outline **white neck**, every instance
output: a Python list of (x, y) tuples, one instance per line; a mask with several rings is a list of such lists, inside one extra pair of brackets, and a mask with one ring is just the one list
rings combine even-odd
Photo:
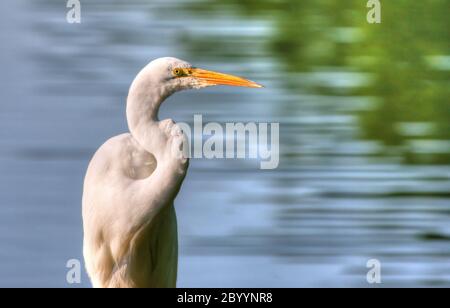
[(163, 87), (154, 87), (150, 84), (146, 82), (140, 82), (139, 80), (135, 80), (131, 86), (127, 100), (127, 108), (126, 110), (129, 129), (133, 136), (143, 148), (150, 152), (152, 147), (151, 140), (152, 131), (157, 128), (158, 116), (159, 107), (162, 103), (169, 95), (167, 90)]

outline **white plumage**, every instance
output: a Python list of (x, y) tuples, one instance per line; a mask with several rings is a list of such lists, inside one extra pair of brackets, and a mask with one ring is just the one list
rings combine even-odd
[(177, 125), (171, 120), (158, 121), (158, 109), (166, 98), (177, 91), (216, 85), (259, 87), (256, 83), (237, 77), (193, 68), (189, 63), (173, 58), (161, 58), (150, 63), (139, 73), (131, 85), (127, 102), (127, 117), (130, 133), (117, 136), (107, 141), (97, 152), (90, 163), (85, 177), (83, 198), (84, 254), (86, 268), (94, 287), (176, 287), (178, 250), (177, 235), (177, 224), (173, 202), (180, 189), (188, 167), (188, 160), (181, 155), (181, 150), (185, 136)]

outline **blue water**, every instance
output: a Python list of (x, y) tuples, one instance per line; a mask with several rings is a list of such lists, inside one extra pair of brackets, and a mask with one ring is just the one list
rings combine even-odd
[[(64, 3), (42, 0), (30, 2), (19, 0), (12, 3), (0, 2), (1, 75), (0, 108), (0, 286), (78, 287), (91, 286), (84, 272), (80, 286), (66, 283), (66, 261), (74, 258), (82, 260), (81, 192), (84, 173), (93, 152), (108, 138), (126, 131), (125, 100), (130, 82), (141, 67), (151, 60), (163, 56), (177, 56), (198, 66), (245, 76), (266, 85), (264, 90), (216, 88), (177, 94), (162, 107), (161, 118), (170, 117), (177, 121), (192, 122), (194, 114), (202, 114), (205, 121), (251, 121), (280, 122), (281, 152), (280, 168), (270, 171), (258, 170), (256, 161), (238, 160), (192, 160), (188, 175), (176, 203), (180, 236), (179, 287), (248, 287), (351, 286), (366, 287), (366, 261), (375, 258), (382, 262), (383, 286), (450, 286), (450, 171), (449, 164), (406, 164), (398, 151), (386, 156), (378, 154), (387, 150), (379, 139), (364, 139), (358, 113), (373, 107), (373, 97), (349, 95), (346, 91), (371, 82), (370, 73), (356, 72), (345, 66), (318, 65), (314, 71), (293, 72), (270, 46), (270, 39), (276, 31), (275, 22), (265, 15), (245, 17), (232, 5), (202, 11), (192, 8), (197, 1), (99, 1), (82, 3), (82, 24), (66, 24)], [(419, 145), (419, 150), (429, 153), (437, 149)], [(215, 44), (223, 44), (221, 51), (216, 53)], [(339, 92), (324, 92), (323, 87)]]

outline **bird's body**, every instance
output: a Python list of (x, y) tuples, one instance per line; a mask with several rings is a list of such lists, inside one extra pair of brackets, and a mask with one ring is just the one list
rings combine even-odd
[(84, 255), (86, 267), (94, 287), (176, 287), (178, 253), (177, 224), (173, 203), (184, 179), (188, 166), (188, 159), (180, 155), (185, 136), (178, 126), (171, 120), (158, 121), (158, 111), (161, 104), (165, 99), (176, 91), (222, 84), (239, 86), (260, 87), (254, 83), (237, 77), (210, 72), (192, 68), (190, 64), (174, 58), (161, 58), (150, 63), (138, 75), (131, 86), (127, 102), (127, 117), (130, 133), (111, 138), (98, 150), (91, 161), (85, 178), (83, 197)]
[(145, 189), (155, 187), (157, 183), (147, 183), (146, 180), (155, 172), (156, 166), (155, 158), (143, 149), (129, 133), (112, 138), (98, 150), (91, 163), (86, 176), (83, 203), (83, 217), (85, 228), (95, 229), (96, 232), (85, 233), (85, 241), (84, 252), (87, 269), (91, 277), (94, 286), (105, 287), (174, 287), (176, 282), (177, 254), (177, 224), (173, 205), (175, 190), (172, 198), (160, 205), (145, 197), (147, 204), (141, 204), (142, 195)]

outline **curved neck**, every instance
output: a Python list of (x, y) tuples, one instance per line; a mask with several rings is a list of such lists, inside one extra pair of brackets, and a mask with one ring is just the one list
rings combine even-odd
[(152, 128), (157, 127), (159, 107), (167, 97), (165, 89), (159, 89), (150, 85), (144, 86), (139, 83), (132, 83), (127, 100), (127, 107), (126, 112), (129, 129), (133, 136), (143, 148), (150, 152), (151, 145), (149, 145)]

